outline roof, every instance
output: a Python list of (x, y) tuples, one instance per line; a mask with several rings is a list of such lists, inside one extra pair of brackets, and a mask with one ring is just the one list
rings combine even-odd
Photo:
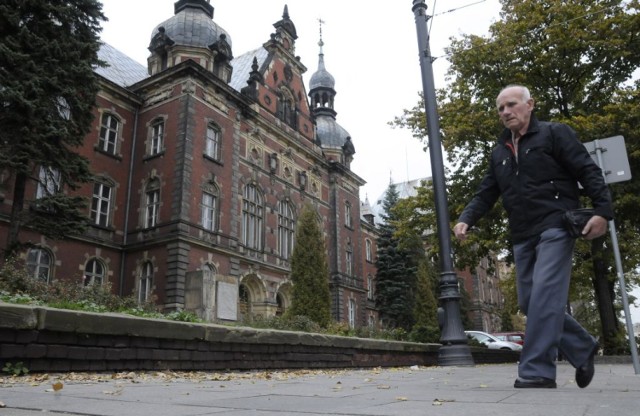
[(234, 58), (231, 62), (233, 69), (231, 80), (229, 84), (232, 88), (238, 91), (247, 86), (247, 82), (249, 79), (249, 75), (252, 70), (253, 59), (256, 58), (258, 63), (258, 67), (261, 67), (268, 57), (268, 52), (263, 46)]
[(99, 59), (107, 63), (108, 67), (99, 67), (94, 71), (98, 74), (122, 87), (126, 87), (134, 84), (148, 77), (149, 75), (146, 67), (121, 52), (112, 46), (103, 42), (99, 50), (98, 55)]

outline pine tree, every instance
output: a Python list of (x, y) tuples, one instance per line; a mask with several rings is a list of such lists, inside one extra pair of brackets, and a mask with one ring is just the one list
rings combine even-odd
[(437, 283), (437, 274), (434, 266), (427, 258), (423, 258), (419, 263), (417, 271), (416, 300), (414, 310), (415, 323), (412, 329), (411, 336), (412, 341), (421, 342), (439, 342), (440, 336), (440, 332), (437, 315), (438, 303), (435, 294), (435, 286)]
[[(98, 84), (94, 69), (102, 63), (98, 60), (100, 22), (105, 20), (100, 2), (96, 0), (33, 0), (29, 1), (7, 0), (0, 3), (0, 101), (2, 108), (0, 115), (0, 172), (8, 173), (13, 180), (12, 208), (5, 250), (5, 258), (20, 248), (19, 234), (22, 227), (28, 227), (54, 239), (83, 232), (87, 216), (82, 209), (87, 205), (83, 198), (67, 194), (91, 179), (88, 161), (73, 150), (81, 146), (91, 126)], [(37, 197), (25, 193), (29, 182), (40, 183), (42, 191)]]
[(287, 310), (287, 315), (291, 317), (300, 316), (305, 316), (325, 328), (331, 322), (331, 301), (329, 283), (329, 273), (326, 250), (322, 233), (317, 218), (315, 210), (309, 206), (305, 206), (300, 215), (296, 231), (296, 240), (291, 259), (291, 279), (293, 283), (291, 307)]
[(392, 208), (398, 203), (399, 195), (394, 184), (390, 184), (387, 190), (382, 204), (384, 211), (381, 216), (384, 221), (380, 226), (380, 235), (377, 241), (378, 252), (376, 262), (377, 271), (376, 280), (376, 305), (379, 310), (381, 322), (388, 327), (400, 327), (410, 332), (414, 322), (413, 309), (415, 298), (415, 275), (416, 269), (415, 244), (409, 244), (403, 247), (401, 241), (395, 236), (396, 226), (393, 221), (397, 220)]

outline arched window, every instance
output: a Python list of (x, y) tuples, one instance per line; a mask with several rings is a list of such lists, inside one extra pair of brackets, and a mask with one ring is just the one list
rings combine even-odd
[(250, 316), (251, 310), (250, 306), (251, 302), (249, 290), (245, 285), (241, 284), (239, 287), (238, 311), (241, 319), (248, 319)]
[(120, 122), (115, 116), (109, 113), (103, 113), (101, 119), (100, 133), (98, 147), (100, 150), (112, 155), (115, 155), (117, 151), (118, 138)]
[(158, 223), (159, 218), (160, 198), (160, 183), (159, 179), (155, 178), (148, 182), (145, 191), (145, 209), (144, 226), (147, 228), (155, 227)]
[(243, 198), (243, 243), (246, 247), (258, 250), (262, 249), (263, 208), (263, 199), (261, 194), (258, 190), (255, 185), (250, 184), (245, 187)]
[(280, 201), (278, 207), (278, 247), (279, 253), (282, 258), (287, 259), (291, 256), (293, 250), (294, 240), (295, 220), (292, 205), (287, 201)]
[(104, 264), (99, 260), (95, 258), (91, 258), (86, 264), (84, 270), (84, 285), (86, 286), (94, 284), (97, 285), (101, 285), (104, 283), (106, 275), (106, 270)]
[(140, 277), (138, 295), (138, 302), (141, 303), (147, 302), (151, 298), (151, 294), (153, 287), (153, 265), (149, 260), (142, 265), (140, 272)]
[(368, 262), (372, 262), (372, 243), (370, 239), (366, 239), (365, 242), (365, 247), (366, 261)]
[(52, 272), (53, 256), (48, 250), (41, 248), (31, 248), (27, 254), (27, 270), (29, 275), (35, 279), (37, 279), (47, 283), (50, 281)]
[(292, 95), (289, 91), (285, 89), (281, 89), (279, 96), (278, 105), (278, 109), (277, 116), (288, 125), (294, 128), (297, 128), (297, 112), (295, 106), (295, 101)]
[(276, 296), (277, 307), (275, 315), (278, 316), (282, 316), (284, 312), (285, 308), (284, 307), (284, 301), (283, 297), (279, 292)]

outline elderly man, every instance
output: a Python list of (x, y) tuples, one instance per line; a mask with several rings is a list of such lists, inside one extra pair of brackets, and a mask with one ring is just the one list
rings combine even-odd
[(534, 101), (525, 85), (510, 85), (500, 92), (496, 101), (499, 117), (505, 127), (492, 154), (487, 171), (475, 195), (463, 211), (454, 229), (455, 237), (464, 240), (470, 227), (489, 211), (500, 196), (508, 216), (514, 255), (519, 308), (527, 317), (525, 340), (514, 388), (556, 388), (556, 368), (555, 361), (559, 351), (576, 369), (576, 382), (582, 389), (591, 382), (594, 374), (594, 357), (598, 348), (596, 340), (574, 319), (566, 312), (575, 240), (570, 236), (563, 223), (562, 217), (565, 211), (579, 207), (580, 183), (591, 200), (595, 213), (589, 220), (582, 231), (582, 238), (591, 239), (603, 236), (607, 229), (607, 221), (613, 217), (611, 199), (600, 169), (594, 162), (585, 148), (577, 139), (575, 132), (565, 124), (539, 121), (534, 114)]

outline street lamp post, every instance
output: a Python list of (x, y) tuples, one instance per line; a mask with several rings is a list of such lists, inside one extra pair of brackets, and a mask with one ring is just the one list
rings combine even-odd
[(429, 36), (427, 28), (428, 17), (426, 13), (427, 7), (423, 0), (413, 0), (412, 10), (415, 14), (426, 115), (429, 151), (430, 155), (435, 201), (441, 270), (439, 283), (440, 293), (439, 299), (444, 312), (444, 316), (440, 341), (442, 346), (439, 350), (438, 365), (474, 365), (467, 339), (462, 326), (460, 307), (460, 295), (457, 276), (454, 270), (451, 255), (451, 237), (444, 173), (444, 165), (442, 156), (432, 63), (432, 59), (429, 46)]

